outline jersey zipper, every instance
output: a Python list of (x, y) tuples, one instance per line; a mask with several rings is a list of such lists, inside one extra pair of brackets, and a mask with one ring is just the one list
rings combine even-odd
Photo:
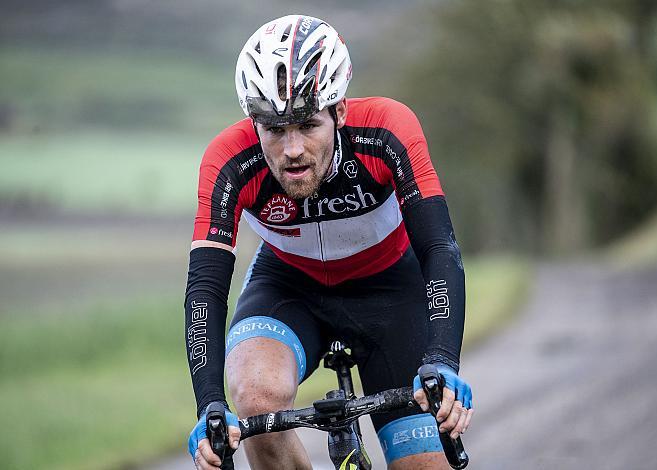
[(328, 273), (326, 267), (326, 262), (324, 254), (323, 239), (322, 235), (321, 222), (317, 222), (318, 232), (319, 242), (320, 252), (320, 256), (324, 273), (324, 276), (325, 282), (328, 282)]

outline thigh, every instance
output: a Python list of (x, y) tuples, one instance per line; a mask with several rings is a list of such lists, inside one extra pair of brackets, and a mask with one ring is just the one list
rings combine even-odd
[[(381, 273), (350, 287), (352, 294), (344, 297), (344, 309), (353, 330), (349, 334), (365, 394), (372, 394), (386, 389), (411, 386), (428, 344), (428, 324), (425, 288), (419, 265), (413, 253), (409, 251), (398, 264)], [(430, 414), (414, 409), (405, 409), (387, 413), (375, 414), (371, 418), (380, 440), (386, 459), (391, 468), (423, 468), (426, 463), (432, 468), (441, 468), (445, 462), (435, 420)]]
[[(412, 384), (426, 348), (426, 309), (424, 302), (407, 301), (405, 308), (395, 312), (387, 311), (382, 314), (390, 316), (388, 326), (381, 338), (382, 342), (377, 345), (359, 366), (363, 387), (367, 394), (390, 388), (408, 387)], [(437, 424), (434, 417), (418, 409), (409, 408), (370, 416), (377, 432), (384, 455), (390, 469), (410, 469), (423, 468), (446, 469), (450, 468), (445, 459), (439, 437)]]
[(324, 336), (322, 327), (307, 299), (287, 286), (279, 284), (274, 280), (261, 277), (246, 284), (238, 301), (226, 340), (226, 353), (228, 361), (235, 349), (239, 348), (258, 357), (262, 355), (260, 345), (267, 343), (253, 341), (258, 338), (273, 340), (286, 347), (290, 352), (295, 361), (297, 382), (301, 383), (316, 369), (326, 349), (327, 341)]
[(254, 415), (292, 407), (299, 383), (312, 373), (319, 363), (322, 352), (322, 337), (321, 330), (306, 302), (291, 290), (270, 279), (261, 277), (247, 283), (239, 299), (226, 339), (226, 378), (231, 397), (240, 415)]
[[(357, 365), (365, 394), (371, 394), (387, 389), (411, 386), (426, 350), (427, 339), (426, 316), (426, 308), (422, 300), (404, 298), (404, 302), (381, 307), (377, 312), (376, 327), (368, 328), (363, 324), (366, 335), (362, 335), (363, 343), (357, 342), (355, 348)], [(377, 432), (385, 425), (395, 420), (417, 414), (412, 408), (373, 415), (372, 420)]]
[[(342, 287), (343, 333), (347, 342), (351, 345), (366, 395), (386, 389), (410, 386), (425, 353), (428, 340), (428, 324), (425, 287), (419, 265), (413, 253), (409, 250), (398, 263), (378, 274)], [(373, 420), (378, 430), (391, 419), (408, 415), (408, 410), (388, 415), (376, 415)]]

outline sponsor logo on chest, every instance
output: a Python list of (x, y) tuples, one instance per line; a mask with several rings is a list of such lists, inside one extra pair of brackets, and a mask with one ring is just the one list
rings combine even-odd
[(343, 170), (346, 175), (351, 179), (355, 179), (357, 176), (357, 172), (358, 168), (356, 164), (353, 160), (349, 160), (343, 163)]
[(326, 198), (312, 197), (304, 199), (302, 206), (303, 213), (302, 218), (320, 217), (330, 213), (335, 214), (358, 211), (372, 206), (378, 204), (378, 202), (373, 194), (368, 192), (363, 191), (360, 184), (353, 186), (353, 192), (346, 194), (341, 197)]
[(295, 219), (298, 212), (298, 207), (295, 201), (287, 196), (282, 194), (274, 194), (264, 206), (260, 213), (261, 220), (271, 223), (283, 223)]

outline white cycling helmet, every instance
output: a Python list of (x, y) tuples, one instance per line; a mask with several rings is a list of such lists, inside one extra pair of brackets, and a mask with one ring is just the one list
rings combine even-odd
[(310, 16), (290, 15), (269, 22), (262, 26), (248, 39), (239, 56), (236, 68), (235, 82), (240, 105), (247, 116), (264, 125), (281, 126), (303, 122), (319, 111), (340, 101), (345, 95), (351, 76), (351, 62), (346, 45), (335, 29), (322, 20)]

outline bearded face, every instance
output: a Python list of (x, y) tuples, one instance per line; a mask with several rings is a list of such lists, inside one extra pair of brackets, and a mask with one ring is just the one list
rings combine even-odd
[[(328, 110), (324, 109), (303, 123), (279, 127), (264, 126), (257, 123), (258, 132), (266, 161), (273, 175), (291, 198), (300, 199), (312, 196), (318, 189), (331, 165), (333, 157), (335, 124)], [(346, 105), (343, 101), (336, 106), (338, 119), (337, 126), (342, 127), (346, 118)]]

